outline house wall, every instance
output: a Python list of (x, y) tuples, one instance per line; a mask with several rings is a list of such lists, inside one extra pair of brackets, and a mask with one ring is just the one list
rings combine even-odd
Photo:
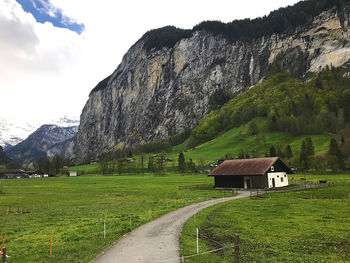
[(215, 180), (215, 187), (236, 188), (243, 188), (244, 186), (243, 176), (214, 176)]
[(268, 186), (268, 179), (266, 174), (262, 176), (253, 176), (252, 184), (252, 188), (267, 188)]
[(288, 174), (287, 176), (286, 172), (274, 172), (272, 173), (267, 173), (268, 181), (268, 188), (272, 188), (273, 186), (273, 177), (275, 180), (275, 187), (280, 187), (287, 186), (288, 184)]
[(266, 173), (265, 175), (259, 176), (244, 176), (244, 187), (245, 189), (254, 188), (267, 188), (268, 186), (268, 181)]

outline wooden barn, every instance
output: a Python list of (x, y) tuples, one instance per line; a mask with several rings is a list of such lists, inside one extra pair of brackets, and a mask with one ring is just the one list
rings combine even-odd
[(215, 188), (242, 188), (246, 189), (251, 188), (271, 188), (287, 186), (288, 184), (288, 174), (293, 174), (290, 168), (278, 157), (273, 157), (269, 158), (240, 159), (232, 160), (226, 160), (216, 167), (208, 176), (213, 176), (215, 180)]

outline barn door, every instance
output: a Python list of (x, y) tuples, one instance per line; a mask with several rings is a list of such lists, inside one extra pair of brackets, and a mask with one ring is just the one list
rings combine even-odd
[(272, 187), (275, 188), (275, 178), (272, 178)]

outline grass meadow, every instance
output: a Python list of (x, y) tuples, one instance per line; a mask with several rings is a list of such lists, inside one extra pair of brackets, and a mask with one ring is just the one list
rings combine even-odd
[[(315, 182), (322, 178), (334, 183), (334, 186), (297, 191), (266, 194), (261, 197), (256, 197), (236, 200), (224, 203), (205, 209), (187, 222), (184, 227), (181, 238), (181, 253), (186, 256), (196, 254), (196, 228), (199, 228), (199, 251), (204, 252), (218, 248), (233, 245), (235, 232), (239, 234), (241, 240), (240, 251), (240, 262), (259, 262), (263, 263), (282, 262), (305, 263), (318, 262), (350, 262), (350, 175), (306, 175), (308, 182)], [(233, 248), (222, 251), (188, 258), (185, 262), (234, 262)]]
[[(0, 239), (7, 235), (5, 244), (9, 257), (7, 262), (89, 262), (108, 246), (120, 237), (134, 228), (169, 211), (185, 206), (186, 204), (203, 201), (212, 198), (222, 197), (222, 191), (213, 190), (213, 179), (200, 175), (170, 175), (159, 177), (150, 174), (143, 176), (92, 176), (7, 180), (0, 180)], [(53, 235), (53, 253), (50, 257), (50, 247), (51, 231)], [(104, 221), (106, 222), (106, 239), (103, 235)]]

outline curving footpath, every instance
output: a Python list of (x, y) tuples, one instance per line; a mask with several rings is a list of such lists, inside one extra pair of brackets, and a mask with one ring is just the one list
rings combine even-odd
[(249, 191), (238, 191), (238, 195), (233, 197), (224, 198), (211, 200), (190, 205), (179, 209), (164, 215), (159, 218), (149, 222), (135, 229), (121, 238), (113, 245), (94, 260), (91, 262), (96, 263), (141, 263), (180, 262), (179, 258), (180, 254), (179, 239), (184, 223), (197, 213), (203, 209), (216, 204), (235, 199), (243, 198), (249, 196)]

